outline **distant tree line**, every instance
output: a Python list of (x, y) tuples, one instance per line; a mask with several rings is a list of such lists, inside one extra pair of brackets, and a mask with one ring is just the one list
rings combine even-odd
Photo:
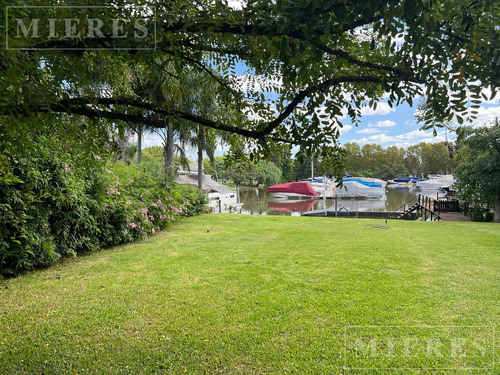
[(457, 164), (457, 160), (454, 154), (452, 144), (444, 142), (429, 144), (424, 142), (404, 148), (393, 146), (385, 148), (379, 145), (373, 144), (367, 144), (361, 147), (358, 143), (349, 143), (344, 146), (348, 152), (346, 156), (346, 166), (348, 174), (366, 177), (373, 177), (388, 180), (402, 176), (411, 175), (425, 177), (430, 174), (452, 174)]
[[(452, 174), (457, 164), (457, 159), (454, 154), (453, 144), (444, 142), (429, 144), (424, 142), (406, 148), (393, 146), (385, 148), (375, 144), (368, 144), (361, 146), (356, 143), (348, 143), (344, 146), (347, 152), (345, 158), (346, 174), (364, 177), (372, 177), (387, 180), (409, 175), (424, 177), (430, 174)], [(215, 178), (233, 181), (237, 185), (267, 186), (281, 182), (288, 182), (310, 178), (313, 171), (316, 176), (332, 172), (321, 167), (321, 160), (314, 158), (305, 158), (301, 159), (293, 157), (290, 150), (285, 150), (281, 154), (273, 154), (269, 160), (252, 162), (246, 156), (236, 161), (228, 162), (227, 157), (223, 156), (216, 157), (212, 163), (208, 158), (204, 161), (205, 173), (210, 174)], [(313, 161), (313, 168), (310, 167)]]

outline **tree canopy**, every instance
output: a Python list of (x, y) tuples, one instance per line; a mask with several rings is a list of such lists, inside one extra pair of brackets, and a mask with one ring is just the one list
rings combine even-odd
[[(252, 153), (270, 153), (275, 146), (291, 144), (299, 146), (301, 153), (313, 153), (328, 162), (343, 152), (338, 140), (344, 116), (354, 123), (359, 122), (363, 105), (374, 109), (382, 100), (392, 107), (423, 96), (427, 104), (424, 119), (430, 126), (453, 119), (460, 123), (475, 113), (467, 108), (480, 105), (482, 87), (491, 87), (493, 96), (500, 85), (500, 55), (499, 46), (500, 3), (490, 0), (397, 0), (360, 2), (356, 0), (334, 1), (327, 0), (261, 1), (242, 2), (241, 10), (232, 7), (225, 1), (198, 1), (175, 0), (167, 2), (150, 2), (110, 1), (105, 4), (113, 11), (100, 13), (105, 22), (117, 17), (128, 18), (142, 6), (155, 6), (155, 50), (140, 50), (119, 40), (121, 49), (110, 50), (111, 36), (90, 39), (84, 30), (78, 37), (26, 38), (22, 40), (24, 50), (5, 49), (0, 56), (0, 112), (3, 132), (19, 132), (19, 117), (60, 114), (98, 119), (101, 126), (106, 121), (134, 123), (166, 128), (169, 119), (179, 119), (241, 137)], [(190, 112), (182, 104), (182, 75), (187, 71), (196, 71), (212, 82), (211, 92), (219, 103), (219, 111), (208, 114)], [(21, 17), (28, 21), (36, 16), (41, 24), (55, 17), (74, 17), (72, 8), (59, 9), (47, 7), (51, 2), (31, 1), (30, 6), (43, 5), (47, 8), (15, 8), (6, 16), (4, 7), (0, 18), (6, 32), (0, 33), (3, 44), (18, 42), (19, 29), (8, 25)], [(155, 77), (163, 94), (153, 101), (135, 91), (132, 77), (139, 71)], [(79, 12), (89, 19), (92, 9), (79, 8)], [(344, 171), (341, 163), (334, 164), (338, 176)], [(75, 2), (57, 1), (54, 5), (75, 5)]]
[(464, 139), (459, 142), (459, 163), (455, 171), (457, 178), (457, 185), (463, 197), (480, 209), (485, 205), (494, 205), (494, 221), (500, 223), (500, 125), (497, 119), (494, 125), (490, 127), (483, 127), (475, 129), (470, 128), (466, 129)]

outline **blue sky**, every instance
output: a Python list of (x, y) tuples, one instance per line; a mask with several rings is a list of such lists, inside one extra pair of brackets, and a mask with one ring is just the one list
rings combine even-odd
[[(355, 127), (351, 124), (347, 122), (340, 139), (342, 143), (355, 142), (361, 145), (369, 143), (379, 144), (385, 147), (393, 145), (400, 147), (406, 147), (410, 145), (422, 142), (430, 143), (444, 141), (447, 136), (450, 141), (455, 138), (453, 134), (445, 134), (444, 130), (438, 132), (438, 136), (434, 137), (431, 131), (424, 132), (420, 130), (420, 125), (415, 121), (414, 114), (418, 102), (417, 100), (412, 108), (406, 103), (396, 108), (390, 108), (385, 102), (378, 106), (377, 111), (364, 111), (366, 112), (362, 119), (360, 127)], [(481, 104), (477, 118), (472, 125), (479, 126), (485, 123), (493, 121), (497, 115), (500, 119), (500, 110), (498, 98)]]

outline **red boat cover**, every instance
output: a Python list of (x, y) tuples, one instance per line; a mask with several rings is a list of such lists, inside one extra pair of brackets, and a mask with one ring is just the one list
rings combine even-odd
[(267, 188), (267, 192), (272, 193), (292, 193), (310, 196), (318, 196), (318, 193), (310, 186), (308, 182), (290, 182), (292, 183), (287, 183), (274, 185)]
[(308, 200), (299, 201), (289, 200), (282, 202), (268, 202), (268, 207), (276, 211), (284, 211), (292, 213), (293, 212), (299, 212), (301, 213), (309, 211), (313, 208), (315, 204), (319, 200), (313, 199), (306, 199)]

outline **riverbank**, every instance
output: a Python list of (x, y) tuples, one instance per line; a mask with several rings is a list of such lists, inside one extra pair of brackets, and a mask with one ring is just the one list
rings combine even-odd
[[(410, 328), (415, 327), (496, 326), (500, 313), (500, 296), (498, 292), (498, 275), (500, 232), (498, 225), (489, 223), (416, 222), (350, 219), (325, 220), (320, 218), (236, 215), (221, 214), (190, 218), (146, 241), (118, 247), (59, 263), (55, 267), (0, 282), (0, 369), (9, 374), (72, 373), (105, 374), (184, 373), (318, 373), (339, 373), (354, 358), (343, 356), (352, 349), (354, 337), (345, 333), (354, 326), (395, 326), (413, 329), (411, 337), (421, 342), (436, 338), (436, 330)], [(485, 356), (478, 358), (427, 357), (424, 351), (409, 359), (403, 356), (381, 356), (369, 366), (434, 366), (433, 373), (457, 359), (457, 366), (491, 366), (493, 359), (488, 330), (462, 332), (464, 339), (485, 338)], [(491, 373), (500, 371), (498, 364)]]

